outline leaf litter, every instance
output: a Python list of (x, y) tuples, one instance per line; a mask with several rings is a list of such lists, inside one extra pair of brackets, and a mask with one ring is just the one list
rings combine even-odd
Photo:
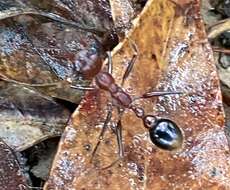
[[(219, 93), (218, 82), (216, 78), (212, 57), (206, 55), (212, 53), (207, 43), (197, 6), (198, 1), (191, 3), (191, 1), (161, 1), (155, 5), (153, 13), (157, 15), (157, 20), (153, 19), (154, 23), (154, 31), (151, 24), (147, 27), (140, 28), (145, 20), (151, 19), (147, 16), (139, 21), (135, 20), (133, 32), (113, 51), (114, 75), (118, 84), (121, 80), (121, 72), (125, 70), (127, 63), (133, 55), (132, 40), (137, 44), (140, 55), (131, 74), (125, 84), (125, 88), (132, 95), (139, 95), (152, 89), (171, 90), (177, 90), (181, 88), (186, 92), (183, 96), (163, 97), (156, 99), (140, 101), (136, 103), (145, 108), (146, 112), (173, 119), (182, 127), (185, 134), (185, 146), (178, 152), (166, 153), (155, 148), (149, 141), (148, 136), (139, 120), (128, 110), (122, 118), (123, 132), (123, 137), (125, 148), (125, 159), (115, 164), (114, 168), (110, 168), (106, 171), (98, 170), (101, 166), (106, 166), (117, 158), (117, 148), (115, 136), (112, 131), (107, 131), (105, 139), (91, 164), (82, 164), (81, 158), (90, 160), (91, 152), (96, 143), (101, 124), (103, 124), (105, 117), (106, 103), (112, 99), (105, 92), (89, 92), (67, 128), (70, 132), (65, 132), (63, 139), (67, 139), (71, 148), (76, 149), (76, 143), (80, 142), (83, 146), (77, 145), (81, 154), (71, 159), (68, 153), (64, 153), (64, 163), (74, 168), (70, 170), (61, 172), (59, 176), (51, 172), (51, 176), (47, 184), (52, 183), (53, 177), (57, 177), (60, 187), (64, 176), (67, 187), (74, 178), (74, 183), (89, 187), (98, 188), (107, 188), (109, 182), (106, 177), (111, 176), (111, 189), (119, 189), (119, 186), (126, 187), (130, 185), (134, 188), (142, 187), (154, 189), (169, 188), (207, 188), (217, 189), (228, 188), (228, 150), (222, 128), (217, 128), (223, 126), (223, 116)], [(49, 96), (59, 100), (69, 101), (75, 103), (80, 101), (81, 94), (76, 93), (76, 89), (67, 88), (69, 81), (61, 81), (67, 76), (81, 84), (85, 82), (71, 75), (71, 69), (66, 71), (66, 62), (73, 62), (76, 52), (81, 51), (82, 47), (72, 49), (68, 47), (61, 50), (52, 43), (58, 38), (58, 44), (72, 44), (72, 40), (62, 43), (61, 37), (70, 35), (63, 32), (63, 28), (77, 32), (76, 25), (80, 23), (85, 26), (94, 27), (103, 31), (108, 30), (112, 27), (110, 19), (110, 11), (105, 1), (98, 1), (92, 4), (88, 1), (38, 1), (17, 1), (21, 5), (15, 8), (17, 14), (13, 16), (13, 9), (4, 9), (8, 6), (15, 6), (15, 2), (8, 0), (0, 4), (5, 6), (2, 13), (6, 12), (3, 22), (3, 33), (10, 34), (3, 46), (8, 50), (26, 50), (26, 55), (38, 57), (35, 62), (41, 62), (39, 69), (42, 68), (42, 72), (29, 68), (32, 72), (23, 77), (16, 72), (10, 72), (15, 65), (4, 66), (0, 77), (7, 82), (2, 84), (10, 89), (9, 93), (5, 91), (3, 95), (9, 95), (13, 90), (20, 91), (18, 87), (23, 86), (24, 92), (40, 90), (36, 97), (47, 100), (46, 104), (56, 105)], [(36, 111), (28, 112), (23, 100), (15, 101), (24, 93), (18, 92), (15, 98), (6, 98), (7, 102), (14, 107), (16, 115), (25, 111), (24, 117), (30, 115), (34, 118)], [(31, 171), (37, 176), (44, 179), (47, 171), (39, 171), (41, 162)], [(57, 16), (69, 22), (75, 22), (76, 26), (53, 19), (40, 13)], [(82, 130), (77, 139), (73, 139), (75, 135), (75, 128), (82, 126)], [(48, 63), (56, 66), (64, 68), (63, 72), (57, 73)], [(95, 45), (93, 37), (83, 49), (87, 49)], [(117, 116), (116, 109), (113, 113), (112, 125), (116, 123)], [(15, 56), (14, 60), (24, 60), (26, 56)], [(39, 15), (29, 14), (28, 9), (35, 11)], [(89, 33), (84, 32), (75, 42), (82, 38)], [(33, 64), (35, 58), (31, 58), (27, 65)], [(28, 66), (24, 69), (19, 68), (20, 73), (24, 73)], [(197, 70), (205, 73), (194, 75)], [(54, 162), (53, 169), (57, 166), (57, 158)], [(83, 171), (81, 175), (75, 175), (77, 171)], [(44, 25), (42, 30), (35, 25)], [(107, 16), (102, 15), (101, 11), (105, 11)], [(208, 82), (203, 80), (211, 76)], [(101, 41), (101, 37), (96, 36), (97, 40)], [(21, 14), (17, 10), (24, 9)], [(23, 36), (22, 44), (19, 36)], [(202, 52), (207, 59), (201, 57)], [(35, 105), (28, 109), (34, 110)], [(89, 173), (85, 172), (84, 168), (88, 169)], [(74, 8), (82, 5), (81, 9)], [(7, 17), (11, 10), (12, 15)], [(196, 67), (198, 62), (201, 68)], [(206, 85), (200, 86), (203, 81)], [(73, 171), (76, 166), (79, 170)], [(7, 76), (4, 68), (8, 70)], [(205, 62), (209, 67), (204, 67)], [(88, 130), (86, 137), (83, 135)], [(93, 139), (88, 139), (90, 134)], [(90, 176), (93, 181), (88, 181)], [(96, 130), (94, 125), (99, 126)], [(156, 27), (161, 29), (155, 31)], [(70, 34), (73, 38), (77, 36)], [(144, 68), (145, 64), (149, 70)], [(21, 107), (26, 109), (20, 111)], [(60, 145), (59, 150), (64, 146)], [(43, 77), (39, 77), (41, 72)], [(55, 53), (51, 52), (51, 48)], [(90, 121), (90, 117), (94, 122)], [(199, 182), (198, 186), (195, 182)]]
[[(107, 104), (111, 99), (109, 94), (99, 89), (87, 92), (82, 102), (73, 115), (62, 136), (57, 153), (55, 157), (49, 178), (45, 185), (44, 189), (150, 189), (158, 190), (167, 189), (230, 189), (229, 178), (230, 172), (228, 143), (224, 131), (224, 116), (219, 83), (211, 48), (208, 42), (200, 13), (200, 1), (184, 1), (179, 5), (177, 0), (173, 2), (164, 0), (157, 1), (149, 0), (144, 8), (143, 12), (133, 22), (133, 28), (123, 41), (112, 51), (112, 59), (114, 67), (113, 75), (116, 80), (117, 84), (121, 84), (122, 76), (127, 66), (127, 62), (131, 59), (134, 53), (130, 43), (135, 43), (139, 50), (139, 54), (133, 69), (124, 86), (127, 92), (133, 96), (138, 96), (150, 90), (181, 91), (185, 94), (136, 101), (136, 104), (144, 108), (146, 113), (153, 113), (160, 117), (172, 119), (180, 126), (184, 134), (184, 143), (182, 148), (176, 152), (163, 151), (151, 144), (149, 137), (140, 120), (130, 110), (126, 110), (121, 121), (123, 128), (123, 141), (125, 152), (125, 157), (117, 162), (113, 166), (105, 168), (118, 158), (116, 138), (112, 130), (107, 131), (103, 140), (92, 161), (92, 154), (106, 116)], [(114, 107), (111, 125), (117, 122), (118, 115)]]

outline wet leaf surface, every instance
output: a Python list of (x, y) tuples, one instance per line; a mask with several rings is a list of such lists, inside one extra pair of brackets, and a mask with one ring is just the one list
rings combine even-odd
[[(184, 95), (176, 95), (135, 101), (134, 104), (143, 107), (146, 113), (154, 114), (159, 117), (173, 119), (183, 131), (184, 139), (183, 148), (173, 152), (161, 150), (151, 143), (148, 133), (144, 128), (141, 120), (136, 117), (130, 110), (126, 110), (121, 120), (123, 128), (123, 142), (125, 150), (125, 157), (111, 167), (106, 168), (118, 158), (116, 137), (112, 129), (108, 130), (98, 150), (92, 160), (92, 152), (98, 141), (98, 137), (106, 117), (107, 109), (107, 104), (111, 99), (110, 95), (102, 90), (88, 92), (66, 128), (62, 137), (51, 171), (49, 179), (44, 189), (144, 189), (162, 190), (167, 189), (209, 189), (213, 190), (222, 189), (229, 189), (230, 165), (228, 144), (224, 132), (224, 117), (219, 84), (211, 49), (206, 36), (200, 14), (199, 1), (183, 1), (177, 5), (169, 1), (164, 0), (156, 1), (150, 0), (137, 20), (134, 21), (134, 28), (126, 39), (114, 49), (112, 58), (114, 65), (113, 75), (119, 85), (127, 65), (134, 53), (130, 43), (134, 42), (138, 47), (139, 55), (133, 69), (124, 86), (127, 92), (133, 96), (139, 96), (151, 90), (182, 91)], [(118, 117), (116, 108), (114, 108), (110, 127), (117, 123)], [(182, 5), (191, 7), (185, 11), (181, 11)]]
[(62, 106), (58, 104), (50, 98), (40, 94), (34, 90), (23, 87), (23, 88), (19, 85), (7, 83), (1, 81), (0, 84), (0, 126), (0, 137), (11, 147), (15, 149), (20, 151), (32, 146), (37, 143), (49, 138), (61, 135), (64, 128), (70, 116), (70, 112)]
[(19, 163), (15, 154), (1, 139), (0, 142), (0, 162), (1, 166), (0, 175), (0, 185), (1, 189), (8, 190), (27, 190), (28, 185), (27, 184), (26, 179), (20, 167)]

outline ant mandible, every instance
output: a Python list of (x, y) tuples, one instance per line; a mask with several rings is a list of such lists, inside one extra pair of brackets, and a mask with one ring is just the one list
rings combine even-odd
[[(115, 100), (119, 113), (123, 113), (124, 109), (129, 109), (133, 111), (138, 118), (142, 119), (144, 127), (148, 129), (151, 141), (158, 147), (165, 150), (173, 150), (177, 149), (181, 147), (183, 142), (183, 137), (182, 132), (175, 122), (169, 119), (159, 118), (153, 115), (145, 114), (143, 107), (138, 107), (132, 104), (136, 99), (143, 99), (150, 98), (156, 96), (168, 95), (175, 94), (179, 94), (179, 92), (148, 92), (137, 98), (133, 98), (118, 85), (112, 75), (112, 60), (111, 55), (112, 54), (108, 53), (108, 71), (101, 71), (102, 61), (97, 52), (92, 50), (90, 51), (83, 50), (78, 57), (77, 61), (75, 63), (78, 73), (82, 74), (86, 78), (95, 78), (95, 82), (97, 87), (110, 93), (111, 97)], [(99, 145), (103, 139), (104, 134), (112, 117), (112, 111), (111, 104), (110, 104), (108, 111), (103, 127), (100, 134), (98, 142), (93, 151), (92, 158), (93, 158), (96, 152)], [(134, 54), (132, 58), (129, 62), (122, 80), (121, 86), (123, 86), (124, 82), (131, 72), (135, 62), (138, 56), (138, 50), (135, 43), (132, 43), (131, 46), (134, 51)], [(121, 132), (122, 128), (121, 121), (120, 118), (115, 128), (115, 132), (117, 136), (119, 157), (121, 158), (124, 157), (124, 150), (122, 144), (122, 137)], [(90, 88), (86, 88), (87, 91)], [(74, 86), (71, 87), (75, 88)]]

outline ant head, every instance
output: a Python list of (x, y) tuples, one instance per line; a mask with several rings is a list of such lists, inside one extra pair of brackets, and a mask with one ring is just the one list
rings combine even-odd
[(154, 116), (150, 115), (148, 115), (143, 118), (144, 126), (149, 129), (150, 138), (153, 143), (160, 148), (167, 150), (173, 150), (177, 149), (181, 147), (183, 142), (183, 137), (182, 132), (178, 126), (172, 121), (168, 119), (158, 119)]

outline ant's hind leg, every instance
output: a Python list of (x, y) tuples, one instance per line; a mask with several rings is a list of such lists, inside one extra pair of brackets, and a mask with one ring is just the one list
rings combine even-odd
[(104, 170), (109, 168), (113, 166), (119, 161), (124, 158), (124, 147), (122, 143), (122, 128), (121, 121), (119, 120), (114, 130), (117, 138), (118, 148), (118, 158), (113, 162), (109, 165), (103, 168), (102, 169)]
[(123, 109), (122, 112), (120, 109), (119, 112), (119, 120), (117, 124), (113, 129), (115, 133), (117, 138), (118, 150), (118, 158), (108, 166), (107, 166), (101, 169), (107, 169), (113, 166), (119, 161), (124, 158), (124, 147), (122, 141), (122, 130), (121, 117), (123, 113)]
[(108, 127), (109, 122), (111, 121), (112, 115), (112, 105), (110, 104), (108, 104), (108, 111), (105, 122), (104, 122), (101, 132), (99, 136), (98, 141), (93, 151), (92, 156), (90, 161), (91, 163), (96, 153), (98, 148), (102, 141), (105, 133)]
[(139, 52), (136, 44), (134, 44), (136, 43), (130, 40), (132, 39), (129, 39), (129, 43), (132, 50), (133, 50), (133, 54), (132, 58), (129, 62), (127, 67), (123, 76), (121, 85), (123, 86), (125, 81), (128, 77), (133, 68), (134, 64), (136, 61), (139, 54)]
[(121, 121), (120, 119), (116, 127), (116, 131), (114, 132), (116, 132), (118, 147), (118, 151), (119, 159), (122, 159), (124, 156), (124, 147), (122, 143), (122, 126)]
[(121, 119), (124, 112), (124, 109), (122, 109), (118, 108), (119, 118), (119, 120), (116, 126), (115, 131), (117, 137), (118, 149), (118, 154), (120, 159), (124, 157), (124, 147), (122, 143), (122, 126)]

